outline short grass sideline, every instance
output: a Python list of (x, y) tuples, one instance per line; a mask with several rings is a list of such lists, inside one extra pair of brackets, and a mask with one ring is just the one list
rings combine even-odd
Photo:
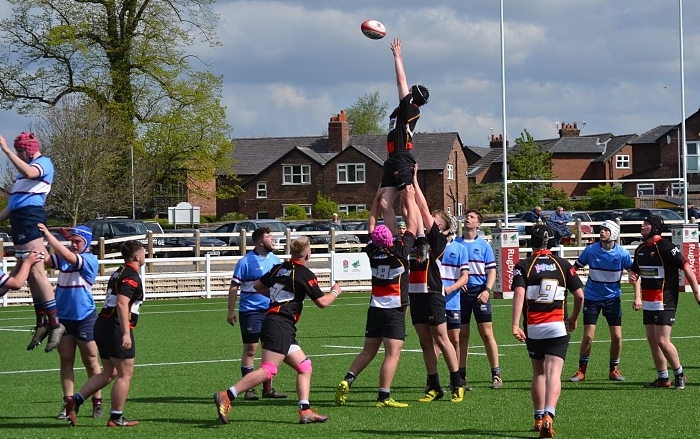
[[(89, 418), (89, 403), (79, 415), (76, 429), (55, 418), (61, 408), (62, 393), (59, 380), (57, 354), (25, 350), (33, 321), (31, 306), (0, 308), (0, 390), (0, 438), (95, 438), (129, 437), (166, 438), (427, 438), (531, 438), (532, 412), (529, 387), (531, 370), (525, 347), (513, 338), (510, 331), (511, 301), (494, 301), (494, 325), (499, 348), (504, 389), (489, 390), (490, 372), (481, 341), (474, 329), (467, 377), (474, 388), (460, 405), (445, 400), (430, 403), (418, 403), (425, 381), (425, 370), (414, 330), (407, 325), (408, 336), (392, 391), (394, 399), (411, 404), (408, 409), (381, 409), (374, 407), (381, 354), (359, 377), (351, 389), (346, 407), (335, 407), (333, 400), (335, 389), (362, 345), (368, 297), (366, 293), (343, 294), (331, 307), (320, 311), (308, 299), (299, 325), (298, 340), (313, 362), (311, 406), (331, 418), (324, 424), (299, 426), (294, 389), (295, 372), (283, 364), (273, 385), (290, 396), (286, 400), (234, 401), (229, 425), (219, 424), (211, 394), (231, 385), (240, 378), (239, 362), (241, 347), (239, 328), (226, 324), (226, 299), (145, 301), (136, 334), (137, 366), (124, 416), (142, 421), (139, 427), (122, 430), (106, 428), (107, 417), (98, 420)], [(697, 438), (698, 428), (694, 410), (700, 397), (700, 309), (690, 294), (682, 294), (673, 338), (690, 381), (683, 392), (670, 389), (645, 389), (641, 386), (657, 377), (645, 339), (640, 313), (631, 310), (632, 294), (626, 289), (624, 300), (622, 372), (628, 380), (620, 383), (608, 381), (608, 331), (604, 318), (600, 320), (586, 381), (578, 384), (565, 381), (576, 370), (581, 327), (574, 332), (563, 374), (563, 388), (555, 422), (557, 437), (582, 438)], [(440, 360), (440, 376), (443, 387), (449, 383), (446, 365)], [(85, 372), (76, 368), (78, 386), (85, 380)], [(108, 410), (109, 387), (105, 395)]]

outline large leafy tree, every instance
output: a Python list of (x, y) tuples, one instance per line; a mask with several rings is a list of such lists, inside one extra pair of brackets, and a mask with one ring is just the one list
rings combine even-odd
[[(516, 140), (516, 145), (508, 155), (508, 180), (552, 180), (556, 178), (552, 170), (552, 154), (541, 145), (537, 143), (527, 130), (524, 130)], [(509, 186), (508, 197), (509, 207), (519, 210), (527, 210), (540, 203), (543, 198), (548, 197), (557, 198), (557, 191), (548, 183), (536, 183), (515, 183)]]
[(230, 162), (222, 159), (229, 156), (232, 146), (228, 138), (232, 129), (225, 122), (225, 109), (221, 103), (221, 78), (212, 75), (203, 62), (201, 71), (196, 71), (186, 50), (200, 39), (213, 46), (219, 44), (214, 33), (217, 17), (211, 10), (212, 0), (8, 0), (13, 6), (13, 16), (0, 22), (0, 36), (6, 49), (0, 55), (0, 107), (15, 108), (21, 112), (32, 112), (39, 107), (54, 106), (67, 96), (87, 97), (111, 115), (112, 120), (119, 121), (121, 136), (112, 141), (122, 160), (105, 178), (116, 179), (128, 172), (131, 146), (147, 162), (154, 181), (168, 184), (169, 179), (198, 181), (214, 177), (217, 170), (231, 173)]
[(362, 96), (351, 106), (346, 109), (346, 113), (350, 124), (350, 135), (377, 134), (387, 133), (384, 122), (389, 105), (385, 102), (381, 102), (379, 90), (373, 92)]

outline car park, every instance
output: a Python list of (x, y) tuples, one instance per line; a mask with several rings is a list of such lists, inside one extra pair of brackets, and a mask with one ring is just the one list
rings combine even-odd
[[(308, 236), (312, 245), (329, 245), (331, 238), (331, 229), (335, 229), (335, 227), (328, 223), (309, 223), (300, 225), (295, 228), (297, 233)], [(337, 251), (349, 250), (348, 244), (355, 244), (360, 245), (361, 243), (360, 239), (357, 235), (344, 231), (341, 224), (341, 229), (335, 231), (335, 244), (343, 245)], [(324, 233), (316, 233), (308, 234), (304, 232), (326, 232)]]
[[(196, 256), (196, 238), (194, 229), (178, 229), (167, 232), (173, 234), (188, 234), (188, 236), (181, 236), (165, 237), (164, 242), (167, 257), (191, 257)], [(198, 256), (203, 256), (207, 255), (214, 256), (222, 256), (233, 255), (232, 251), (222, 249), (229, 245), (225, 242), (217, 238), (206, 236), (200, 236), (199, 241), (200, 251)], [(170, 248), (177, 248), (177, 250), (167, 250)], [(184, 249), (184, 247), (189, 247), (189, 249)]]
[[(135, 220), (125, 217), (106, 217), (86, 221), (84, 225), (92, 230), (93, 237), (93, 241), (99, 241), (101, 237), (106, 240), (110, 240), (118, 238), (123, 238), (140, 235), (147, 235), (149, 230), (143, 221)], [(119, 252), (123, 241), (108, 244), (106, 250), (109, 253)], [(145, 246), (148, 246), (148, 239), (146, 237), (137, 239)], [(159, 246), (155, 237), (152, 243), (154, 247)]]
[[(633, 208), (625, 211), (620, 217), (621, 225), (620, 223), (621, 233), (620, 241), (624, 246), (636, 242), (641, 242), (642, 238), (640, 232), (641, 225), (645, 218), (652, 214), (661, 217), (665, 223), (663, 233), (667, 233), (671, 231), (670, 226), (672, 221), (677, 224), (681, 224), (684, 220), (678, 213), (670, 209), (652, 208)], [(621, 236), (626, 234), (631, 234), (635, 236)], [(633, 221), (636, 223), (624, 224)]]
[[(250, 248), (254, 246), (252, 238), (252, 234), (257, 228), (264, 227), (268, 227), (276, 240), (277, 246), (276, 252), (283, 251), (286, 244), (286, 234), (287, 230), (291, 230), (285, 222), (279, 220), (269, 219), (258, 219), (256, 220), (244, 220), (225, 224), (217, 228), (211, 232), (217, 238), (228, 243), (229, 246), (240, 246), (240, 234), (242, 230), (246, 230), (246, 246)], [(295, 232), (290, 234), (292, 241), (302, 235)], [(231, 233), (236, 235), (231, 236), (219, 235), (224, 233), (228, 234)]]

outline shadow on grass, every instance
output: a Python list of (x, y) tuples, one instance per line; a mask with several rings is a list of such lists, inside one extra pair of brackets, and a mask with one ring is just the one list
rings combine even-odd
[[(70, 428), (67, 422), (58, 420), (54, 417), (14, 417), (0, 416), (0, 424), (3, 429), (26, 429), (30, 428), (49, 429), (63, 429)], [(33, 419), (37, 420), (34, 422), (18, 422), (21, 420), (31, 420)], [(46, 420), (43, 422), (40, 420)]]
[(458, 435), (498, 437), (503, 438), (530, 439), (533, 437), (533, 432), (525, 433), (521, 431), (492, 431), (476, 429), (463, 429), (439, 431), (435, 430), (402, 430), (391, 429), (393, 430), (352, 430), (352, 432), (357, 433), (380, 437), (389, 435), (398, 437), (405, 436), (435, 437), (436, 435), (451, 437), (457, 437)]
[[(129, 398), (129, 402), (152, 404), (201, 404), (214, 406), (214, 402), (213, 397), (179, 397), (162, 396), (158, 397), (145, 397)], [(294, 394), (290, 397), (286, 398), (261, 398), (257, 401), (246, 401), (242, 398), (237, 398), (233, 406), (246, 406), (250, 405), (254, 406), (258, 405), (271, 406), (279, 406), (296, 405), (296, 399)]]

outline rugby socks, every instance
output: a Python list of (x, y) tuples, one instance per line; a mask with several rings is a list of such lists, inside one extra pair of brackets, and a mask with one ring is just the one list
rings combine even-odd
[(453, 371), (455, 372), (450, 372), (450, 383), (453, 389), (455, 389), (459, 387), (461, 387), (461, 379), (458, 371)]
[(589, 361), (590, 356), (580, 356), (579, 359), (579, 370), (583, 373), (585, 374)]
[(657, 375), (658, 379), (663, 380), (668, 380), (669, 378), (668, 370), (666, 369), (662, 371), (657, 371)]
[(35, 310), (36, 320), (36, 327), (43, 327), (46, 323), (46, 314), (44, 310), (43, 300), (35, 298), (33, 300), (33, 305)]
[(534, 412), (534, 419), (537, 420), (542, 420), (544, 416), (545, 412), (545, 410), (543, 409), (535, 409)]
[(427, 384), (429, 389), (432, 390), (441, 390), (441, 387), (439, 383), (439, 377), (437, 373), (435, 374), (431, 374), (427, 376)]
[(50, 328), (53, 329), (58, 328), (59, 324), (57, 313), (57, 308), (55, 300), (50, 300), (43, 303), (44, 309)]
[(684, 375), (684, 371), (682, 366), (678, 367), (680, 368), (674, 370), (673, 372), (676, 377), (682, 376)]
[(351, 387), (356, 378), (357, 378), (355, 374), (349, 371), (345, 376), (344, 379), (348, 384)]
[(300, 400), (298, 404), (299, 408), (299, 410), (303, 411), (311, 409), (310, 408), (310, 404), (308, 400)]
[(610, 362), (610, 372), (614, 371), (614, 370), (618, 369), (620, 361), (620, 359), (612, 359), (611, 357)]
[(461, 379), (465, 381), (466, 381), (466, 367), (464, 368), (459, 368), (458, 371)]
[(263, 384), (263, 392), (266, 393), (270, 392), (272, 389), (272, 380), (270, 379), (268, 380), (266, 380)]
[(385, 401), (389, 399), (390, 399), (390, 389), (388, 389), (380, 388), (378, 391), (378, 396), (377, 401)]
[(492, 378), (496, 376), (499, 376), (500, 378), (500, 367), (492, 367), (491, 370)]
[(74, 400), (76, 414), (81, 405), (85, 402), (85, 397), (84, 399), (83, 395), (79, 392), (73, 396)]
[(111, 410), (110, 413), (110, 419), (115, 420), (120, 420), (123, 416), (123, 411), (119, 411)]
[(553, 420), (555, 416), (555, 408), (551, 406), (545, 406), (545, 410), (544, 408), (545, 413), (549, 415)]
[(250, 373), (254, 371), (254, 367), (252, 366), (241, 366), (240, 369), (242, 377), (243, 377)]
[(227, 390), (227, 395), (231, 401), (237, 398), (238, 394), (238, 392), (234, 385), (228, 389)]

